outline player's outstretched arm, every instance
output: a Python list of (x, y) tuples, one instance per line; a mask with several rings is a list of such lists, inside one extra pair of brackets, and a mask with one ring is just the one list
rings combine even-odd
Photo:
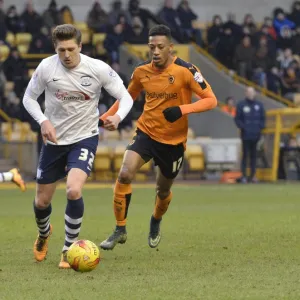
[[(106, 119), (110, 116), (114, 116), (116, 114), (120, 115), (119, 114), (119, 109), (121, 109), (121, 115), (123, 110), (126, 108), (122, 108), (123, 105), (126, 106), (126, 97), (122, 104), (120, 104), (120, 103), (121, 97), (113, 93), (109, 93), (117, 99), (120, 99), (120, 100), (116, 100), (116, 101), (107, 112), (102, 115), (99, 119), (99, 126), (103, 126), (105, 123)], [(139, 79), (135, 72), (136, 71), (134, 71), (130, 82), (127, 90), (130, 95), (132, 100), (136, 100), (142, 89), (142, 87), (139, 81)], [(129, 112), (133, 104), (132, 102), (130, 109), (127, 111)], [(115, 88), (115, 85), (112, 86)], [(114, 92), (114, 89), (111, 91)], [(122, 85), (124, 87), (123, 82)], [(106, 126), (104, 127), (108, 129)]]
[(192, 113), (198, 113), (207, 111), (212, 109), (216, 107), (217, 105), (217, 100), (214, 94), (211, 90), (208, 90), (201, 94), (201, 99), (193, 103), (177, 106), (170, 107), (164, 110), (163, 113), (166, 119), (167, 120), (172, 123), (174, 122), (183, 116)]
[(127, 115), (130, 111), (133, 105), (133, 99), (124, 86), (123, 87), (121, 93), (119, 97), (119, 101), (117, 110), (114, 114), (107, 117), (104, 122), (104, 127), (109, 130), (115, 130), (117, 129), (119, 124)]
[[(102, 114), (100, 118), (99, 119), (99, 127), (104, 125), (105, 120), (110, 116), (114, 116), (118, 111), (120, 103), (119, 99), (118, 101), (117, 99), (115, 102), (106, 113)], [(128, 87), (128, 91), (131, 96), (134, 102), (136, 100), (139, 94), (140, 93), (138, 93), (131, 91)]]

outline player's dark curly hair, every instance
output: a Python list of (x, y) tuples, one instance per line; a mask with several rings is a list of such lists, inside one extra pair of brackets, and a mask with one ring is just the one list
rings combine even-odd
[(170, 39), (171, 39), (171, 32), (170, 28), (164, 25), (156, 25), (150, 29), (149, 32), (149, 37), (152, 36), (165, 36)]
[(81, 43), (81, 32), (74, 26), (70, 24), (61, 24), (63, 25), (59, 25), (53, 30), (52, 37), (53, 45), (54, 43), (55, 47), (58, 41), (63, 41), (68, 40), (75, 39), (78, 45)]

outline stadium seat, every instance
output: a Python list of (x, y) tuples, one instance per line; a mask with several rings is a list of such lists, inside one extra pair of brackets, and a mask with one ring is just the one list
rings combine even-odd
[(94, 33), (92, 37), (92, 44), (95, 45), (99, 43), (103, 43), (106, 37), (106, 34), (104, 33)]
[(26, 141), (31, 139), (32, 132), (30, 124), (26, 122), (16, 122), (14, 123), (13, 124), (12, 131), (12, 135), (11, 140), (16, 141)]
[(12, 46), (16, 45), (15, 44), (15, 36), (12, 32), (8, 32), (6, 36), (6, 42), (7, 42)]
[(17, 45), (17, 48), (19, 52), (21, 55), (26, 54), (27, 54), (29, 47), (29, 45), (25, 44), (21, 44)]
[(89, 44), (91, 39), (91, 35), (89, 31), (82, 31), (82, 44)]
[(188, 143), (187, 148), (185, 154), (185, 160), (188, 164), (184, 166), (184, 171), (183, 173), (184, 179), (188, 173), (197, 172), (203, 172), (205, 168), (204, 154), (201, 145), (189, 145)]
[(192, 21), (192, 26), (194, 29), (198, 29), (205, 30), (207, 28), (207, 24), (206, 22), (202, 22), (198, 20), (194, 20), (196, 21)]
[(9, 47), (5, 45), (0, 45), (0, 61), (5, 61), (9, 55), (10, 51)]
[(123, 161), (123, 156), (126, 150), (126, 146), (124, 145), (119, 145), (115, 147), (113, 155), (113, 168), (116, 176), (116, 171), (117, 173), (120, 169)]
[(195, 134), (192, 128), (188, 128), (188, 137), (187, 135), (188, 139), (194, 139), (195, 138)]
[(14, 86), (15, 86), (14, 82), (10, 81), (8, 81), (5, 83), (4, 90), (4, 96), (7, 97), (7, 96), (10, 92), (14, 90)]
[(111, 151), (109, 147), (108, 146), (100, 145), (97, 148), (94, 164), (94, 169), (96, 172), (99, 171), (107, 171), (111, 170)]
[(105, 136), (107, 140), (119, 140), (119, 132), (116, 130), (112, 131), (108, 131), (107, 129)]
[(31, 78), (35, 70), (36, 69), (30, 69), (29, 68), (28, 73), (29, 78)]
[(4, 122), (2, 123), (1, 124), (1, 136), (8, 141), (12, 140), (11, 139), (12, 133), (12, 123), (8, 122)]
[(139, 171), (139, 172), (146, 173), (151, 172), (153, 168), (153, 161), (151, 158), (151, 160), (143, 165)]
[(300, 93), (295, 93), (294, 96), (294, 102), (298, 108), (299, 106), (300, 108)]
[(29, 33), (17, 33), (15, 36), (15, 41), (16, 45), (29, 45), (32, 39), (32, 35)]
[(83, 22), (75, 22), (74, 25), (76, 28), (83, 32), (84, 31), (90, 30), (89, 29), (87, 23)]

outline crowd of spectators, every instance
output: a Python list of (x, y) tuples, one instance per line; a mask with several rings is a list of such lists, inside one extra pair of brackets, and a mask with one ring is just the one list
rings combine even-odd
[(300, 91), (300, 1), (295, 1), (290, 12), (286, 12), (281, 8), (275, 8), (272, 17), (266, 16), (260, 26), (256, 21), (251, 14), (246, 14), (242, 24), (235, 23), (235, 17), (231, 14), (228, 15), (228, 20), (224, 22), (219, 15), (213, 17), (212, 24), (207, 30), (207, 42), (206, 46), (210, 53), (229, 69), (234, 70), (241, 76), (277, 94), (280, 94), (288, 98), (293, 99), (293, 94)]

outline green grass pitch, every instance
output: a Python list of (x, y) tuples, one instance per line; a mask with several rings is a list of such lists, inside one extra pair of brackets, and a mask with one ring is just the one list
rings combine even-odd
[[(162, 241), (157, 250), (149, 248), (147, 241), (149, 222), (154, 203), (154, 188), (134, 188), (128, 219), (128, 239), (126, 245), (120, 245), (110, 252), (101, 251), (101, 261), (97, 269), (89, 273), (77, 273), (72, 270), (58, 270), (58, 264), (64, 239), (64, 219), (65, 199), (64, 190), (58, 190), (53, 201), (53, 212), (51, 220), (54, 230), (50, 242), (47, 260), (41, 263), (34, 263), (32, 249), (37, 233), (32, 208), (33, 188), (22, 194), (17, 190), (0, 190), (0, 300), (26, 300), (109, 299), (152, 300), (187, 299), (221, 300), (242, 299), (300, 299), (300, 187), (296, 185), (248, 185), (244, 186), (208, 185), (202, 186), (174, 186), (174, 197), (167, 214), (162, 223)], [(112, 188), (99, 189), (84, 190), (85, 212), (80, 238), (89, 239), (98, 244), (110, 234), (114, 227), (114, 218), (112, 208)]]

